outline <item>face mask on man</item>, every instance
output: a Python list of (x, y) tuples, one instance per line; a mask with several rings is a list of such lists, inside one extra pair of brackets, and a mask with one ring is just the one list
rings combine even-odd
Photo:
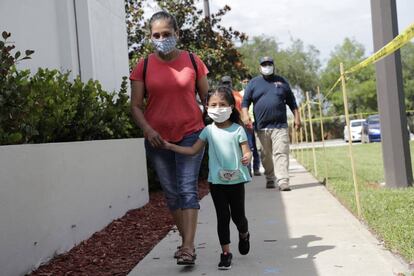
[(177, 42), (177, 40), (175, 36), (173, 35), (164, 39), (153, 39), (151, 40), (153, 45), (157, 51), (158, 51), (165, 55), (170, 53), (175, 49)]
[(215, 122), (220, 123), (224, 122), (229, 119), (232, 112), (232, 108), (231, 107), (227, 107), (211, 108), (209, 107), (207, 111), (209, 117), (215, 121)]
[(274, 72), (274, 66), (272, 65), (267, 65), (265, 66), (260, 66), (260, 71), (263, 75), (268, 76), (273, 74)]

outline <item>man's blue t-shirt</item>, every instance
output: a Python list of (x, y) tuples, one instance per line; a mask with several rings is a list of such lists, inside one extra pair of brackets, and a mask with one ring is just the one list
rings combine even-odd
[[(234, 123), (227, 128), (219, 128), (213, 123), (206, 126), (199, 135), (199, 139), (200, 139), (208, 143), (209, 165), (209, 169), (208, 182), (215, 184), (236, 184), (251, 181), (251, 178), (247, 167), (241, 164), (242, 153), (240, 143), (247, 141), (247, 136), (245, 130), (238, 124)], [(219, 171), (222, 169), (233, 170), (240, 169), (240, 179), (228, 181), (222, 180), (219, 176)]]
[(269, 80), (264, 79), (263, 76), (258, 76), (251, 80), (245, 90), (245, 91), (242, 103), (242, 107), (249, 107), (250, 103), (253, 103), (253, 108), (256, 126), (256, 129), (277, 128), (288, 128), (287, 124), (286, 105), (288, 105), (292, 112), (297, 108), (297, 106), (295, 98), (288, 82), (283, 78), (277, 75), (273, 75)]

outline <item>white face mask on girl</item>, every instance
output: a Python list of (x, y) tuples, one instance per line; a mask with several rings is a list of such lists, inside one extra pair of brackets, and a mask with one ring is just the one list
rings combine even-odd
[(227, 107), (211, 108), (209, 107), (207, 111), (208, 112), (208, 116), (215, 121), (215, 122), (220, 123), (224, 122), (229, 119), (232, 112), (232, 108), (231, 107)]
[(266, 66), (260, 66), (260, 71), (263, 75), (268, 76), (273, 74), (274, 72), (274, 66), (272, 65), (268, 65)]

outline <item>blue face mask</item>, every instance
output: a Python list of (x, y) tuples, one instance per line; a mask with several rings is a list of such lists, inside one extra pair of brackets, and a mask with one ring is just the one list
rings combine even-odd
[(161, 40), (152, 39), (152, 43), (156, 50), (162, 53), (163, 54), (168, 54), (172, 52), (176, 47), (177, 41), (176, 37), (173, 35), (171, 36)]

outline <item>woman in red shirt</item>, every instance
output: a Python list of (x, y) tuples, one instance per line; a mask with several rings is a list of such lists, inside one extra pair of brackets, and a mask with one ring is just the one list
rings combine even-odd
[[(171, 212), (180, 234), (182, 238), (182, 242), (173, 256), (177, 259), (177, 264), (188, 265), (193, 265), (195, 260), (194, 242), (199, 205), (198, 198), (198, 175), (204, 151), (194, 156), (181, 155), (162, 148), (163, 140), (184, 146), (190, 146), (198, 139), (198, 135), (204, 127), (201, 111), (196, 101), (195, 86), (203, 103), (208, 91), (207, 74), (208, 70), (205, 65), (197, 56), (193, 55), (198, 70), (195, 70), (188, 52), (175, 48), (179, 33), (175, 17), (164, 11), (154, 13), (150, 20), (151, 40), (156, 51), (149, 55), (144, 78), (144, 60), (140, 60), (130, 76), (132, 90), (131, 95), (131, 105), (133, 118), (137, 124), (144, 132), (146, 152), (158, 176), (166, 198), (168, 207)], [(144, 112), (144, 97), (146, 97), (146, 104)]]

